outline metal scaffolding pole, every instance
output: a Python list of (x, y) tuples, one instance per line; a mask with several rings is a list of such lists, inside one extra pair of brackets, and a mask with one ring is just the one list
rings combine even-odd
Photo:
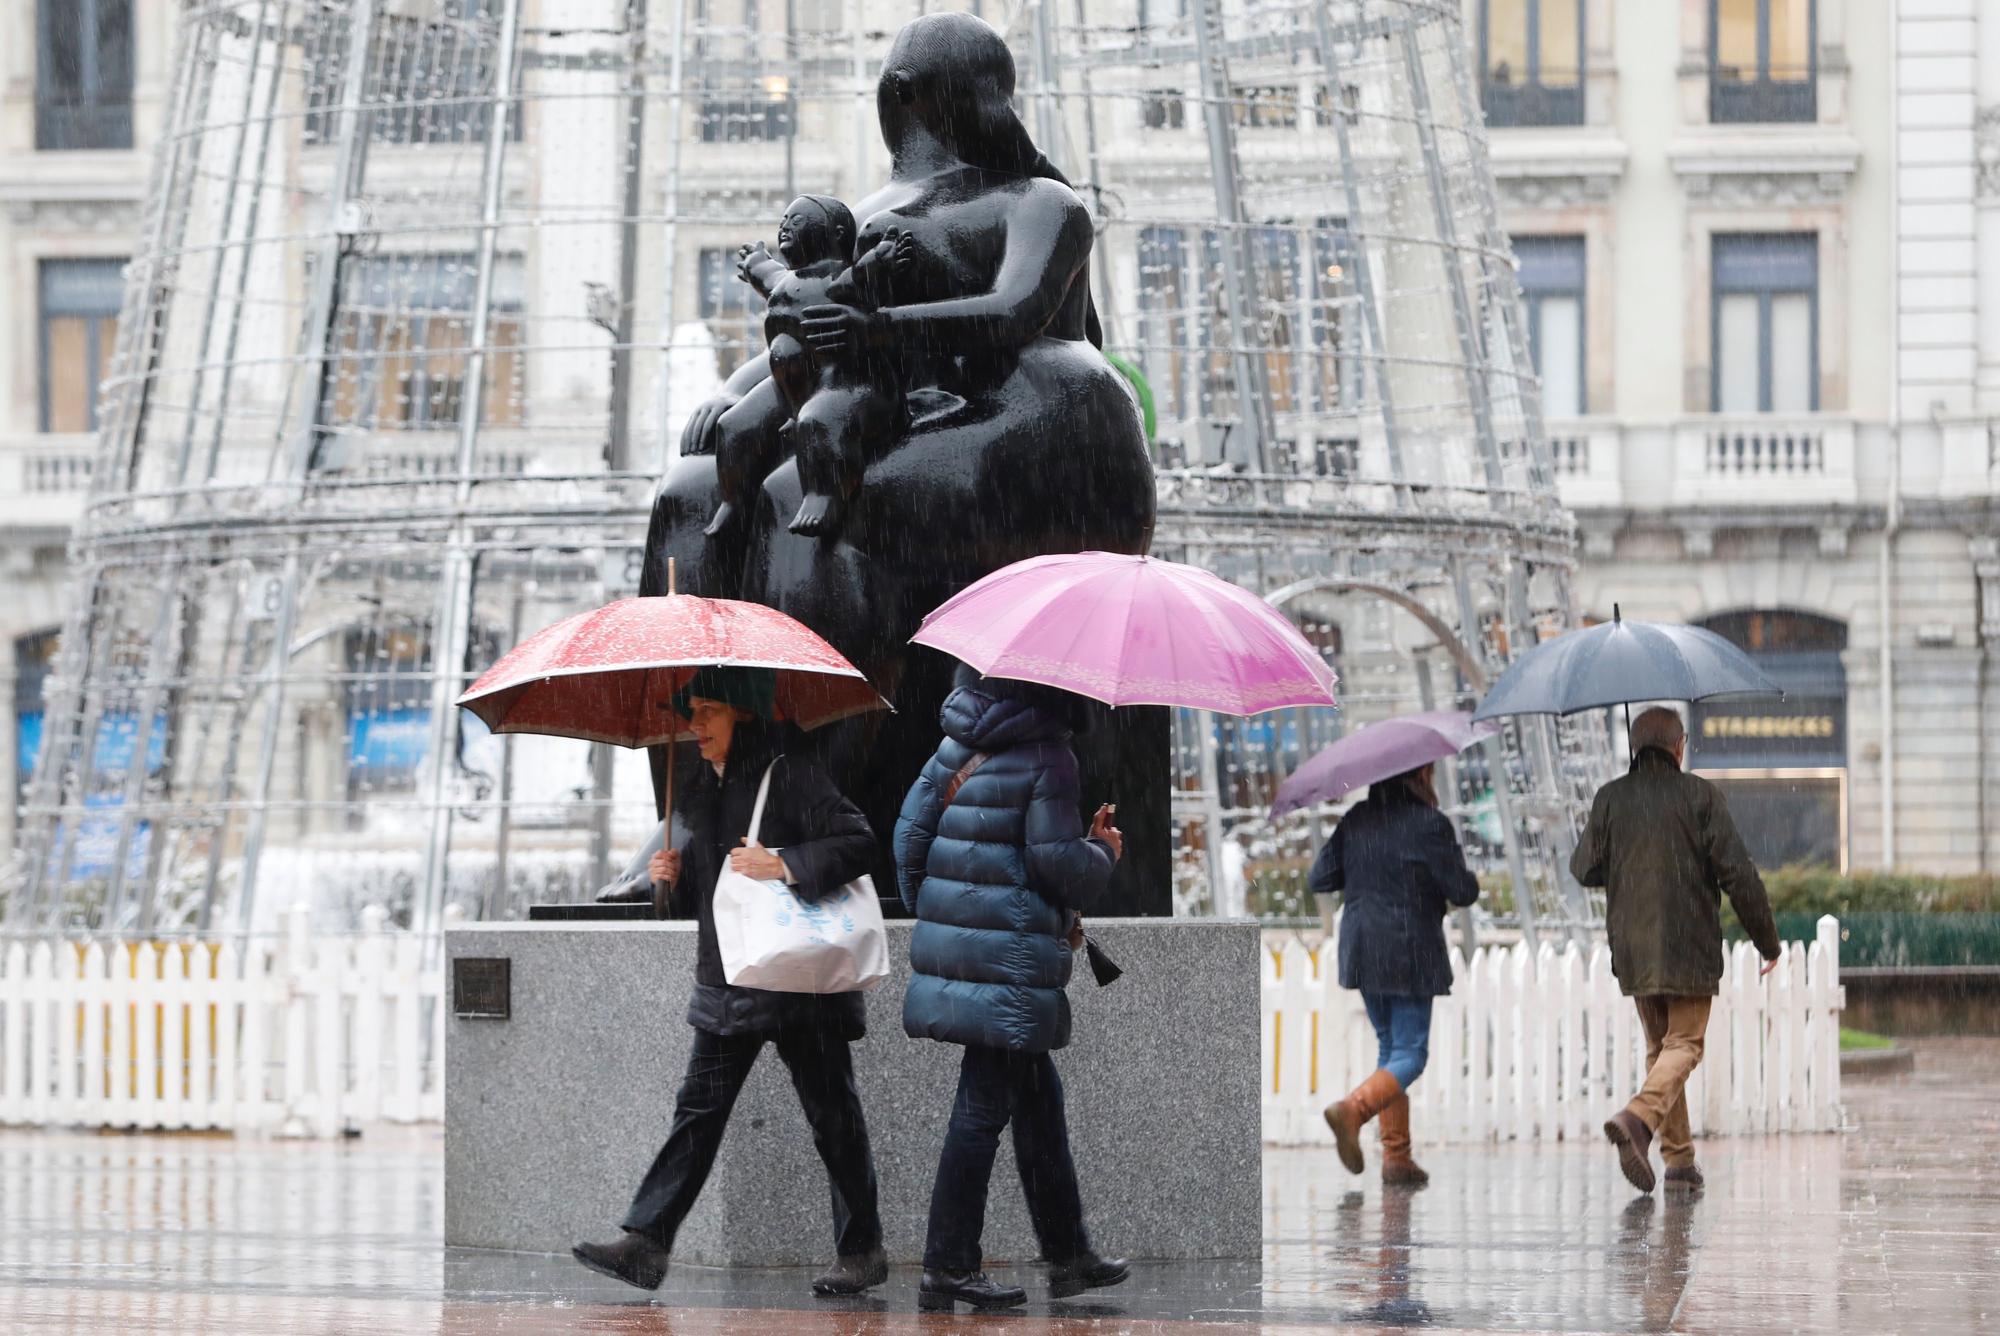
[[(133, 744), (125, 775), (118, 820), (118, 830), (106, 904), (107, 927), (122, 928), (128, 878), (127, 871), (141, 807), (145, 801), (149, 754), (156, 722), (161, 712), (164, 684), (172, 670), (178, 638), (175, 627), (181, 616), (181, 588), (185, 568), (177, 562), (168, 575), (151, 634), (145, 678), (136, 696)], [(144, 933), (152, 929), (153, 890), (150, 885), (143, 887), (139, 929)], [(155, 843), (165, 836), (157, 822), (149, 834)]]
[(336, 125), (334, 163), (325, 207), (324, 232), (309, 270), (311, 286), (303, 344), (304, 355), (309, 365), (310, 397), (285, 456), (285, 480), (298, 486), (300, 491), (317, 455), (331, 358), (328, 343), (336, 316), (342, 263), (347, 245), (359, 222), (351, 207), (366, 157), (366, 120), (361, 110), (379, 0), (354, 0)]
[(260, 736), (256, 785), (253, 790), (258, 799), (248, 811), (237, 906), (237, 932), (247, 935), (253, 920), (259, 869), (269, 817), (268, 803), (264, 800), (273, 778), (279, 736), (283, 726), (285, 688), (302, 571), (300, 538), (281, 566), (278, 590), (279, 603), (273, 622), (270, 645), (259, 689), (264, 698), (264, 722)]
[[(1486, 737), (1481, 744), (1487, 763), (1489, 779), (1503, 836), (1503, 849), (1515, 892), (1516, 909), (1524, 939), (1532, 949), (1540, 941), (1532, 883), (1529, 878), (1522, 841), (1525, 830), (1515, 812), (1508, 768), (1508, 752), (1501, 734)], [(1477, 605), (1472, 596), (1470, 579), (1463, 558), (1455, 557), (1450, 561), (1455, 593), (1459, 608), (1460, 638), (1485, 662), (1489, 661), (1488, 642), (1479, 629)]]
[(253, 186), (244, 227), (236, 295), (236, 307), (225, 342), (217, 395), (218, 411), (214, 414), (201, 479), (213, 481), (219, 460), (224, 429), (229, 415), (221, 407), (229, 404), (237, 366), (238, 348), (243, 321), (243, 309), (248, 293), (263, 203), (268, 187), (266, 182), (281, 90), (284, 85), (281, 58), (273, 63), (261, 116), (262, 123)]
[(503, 0), (482, 172), (481, 213), (468, 352), (458, 426), (455, 493), (458, 514), (448, 538), (437, 610), (430, 637), (433, 646), (430, 751), (430, 822), (421, 895), (414, 919), (428, 957), (436, 958), (446, 890), (452, 822), (447, 804), (456, 758), (446, 753), (457, 724), (455, 705), (468, 652), (475, 564), (472, 528), (466, 515), (471, 503), (478, 434), (484, 406), (484, 385), (505, 164), (521, 20), (519, 0)]
[[(202, 306), (194, 314), (202, 322), (182, 436), (173, 473), (176, 487), (185, 490), (200, 415), (210, 349), (228, 253), (226, 243), (232, 232), (238, 192), (245, 178), (242, 166), (252, 127), (251, 118), (265, 44), (263, 36), (268, 20), (269, 0), (261, 0), (244, 82), (232, 167), (228, 175), (220, 217), (225, 244), (214, 257)], [(242, 313), (241, 291), (231, 313), (232, 332), (225, 341), (234, 346), (233, 330)], [(177, 511), (187, 497), (184, 490), (173, 498)], [(281, 81), (275, 68), (269, 78), (273, 88)], [(246, 245), (242, 273), (247, 279), (248, 253)], [(270, 122), (267, 116), (263, 129), (268, 138)], [(253, 196), (259, 187), (253, 183)]]
[[(1108, 219), (1102, 186), (1103, 172), (1096, 109), (1089, 66), (1085, 65), (1078, 69), (1079, 92), (1082, 98), (1086, 149), (1087, 194), (1086, 202), (1091, 211), (1096, 235), (1093, 247), (1096, 276), (1095, 302), (1105, 343), (1108, 347), (1117, 345), (1117, 311), (1109, 248), (1103, 236)], [(1085, 0), (1075, 0), (1078, 29), (1086, 26)], [(1061, 96), (1061, 62), (1057, 61), (1054, 74), (1057, 96)]]
[(1461, 370), (1484, 466), (1490, 506), (1497, 509), (1502, 506), (1504, 481), (1487, 377), (1490, 372), (1477, 307), (1466, 290), (1464, 269), (1450, 203), (1449, 186), (1440, 156), (1416, 22), (1404, 24), (1400, 37), (1413, 113), (1413, 121), (1430, 187), (1429, 191), (1437, 229), (1439, 261), (1444, 282), (1451, 299), (1462, 362)]
[(633, 469), (630, 437), (632, 404), (632, 378), (641, 213), (643, 209), (643, 150), (644, 142), (648, 0), (626, 0), (626, 73), (625, 130), (617, 301), (609, 394), (610, 425), (606, 464), (615, 473)]
[(687, 39), (687, 0), (671, 0), (673, 12), (670, 52), (667, 124), (668, 151), (661, 253), (660, 363), (656, 383), (655, 415), (659, 441), (654, 465), (662, 470), (677, 454), (679, 442), (671, 438), (668, 427), (672, 410), (672, 351), (675, 343), (679, 222), (685, 113), (685, 47)]
[(1270, 451), (1274, 435), (1270, 389), (1264, 361), (1257, 353), (1261, 343), (1251, 305), (1253, 267), (1248, 256), (1249, 231), (1240, 193), (1240, 169), (1231, 114), (1232, 93), (1222, 43), (1222, 16), (1214, 0), (1190, 0), (1190, 14), (1195, 30), (1202, 79), (1204, 116), (1214, 188), (1215, 210), (1237, 402), (1237, 424), (1246, 438), (1237, 455), (1253, 472), (1267, 472), (1271, 466)]
[(1373, 368), (1378, 405), (1397, 509), (1411, 509), (1412, 495), (1407, 481), (1393, 388), (1387, 365), (1389, 353), (1367, 240), (1354, 232), (1363, 217), (1358, 170), (1347, 120), (1342, 110), (1344, 99), (1339, 46), (1325, 3), (1314, 5), (1320, 66), (1329, 106), (1333, 108), (1333, 123), (1340, 160), (1340, 172), (1347, 211), (1350, 258), (1367, 342), (1365, 353)]

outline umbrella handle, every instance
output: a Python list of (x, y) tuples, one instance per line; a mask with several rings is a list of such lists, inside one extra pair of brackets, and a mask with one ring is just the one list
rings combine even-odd
[[(675, 760), (674, 743), (669, 742), (665, 745), (668, 752), (667, 772), (661, 832), (661, 847), (663, 851), (671, 851), (671, 828), (674, 808)], [(666, 919), (666, 901), (655, 886), (654, 891), (654, 911), (656, 919)]]

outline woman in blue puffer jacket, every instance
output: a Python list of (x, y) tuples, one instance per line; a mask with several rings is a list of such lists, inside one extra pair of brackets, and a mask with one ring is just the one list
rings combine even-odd
[(1069, 740), (1085, 721), (1081, 699), (1056, 689), (963, 671), (940, 715), (945, 738), (906, 797), (893, 836), (900, 894), (918, 920), (911, 942), (912, 978), (904, 1002), (907, 1033), (965, 1046), (958, 1087), (931, 1201), (919, 1306), (949, 1311), (958, 1301), (993, 1309), (1024, 1303), (1025, 1290), (993, 1281), (982, 1272), (981, 1236), (988, 1188), (1000, 1132), (1010, 1123), (1023, 1186), (1056, 1298), (1115, 1284), (1127, 1277), (1125, 1262), (1100, 1257), (1089, 1244), (1067, 1135), (1062, 1086), (1049, 1052), (1069, 1042), (1071, 1010), (1064, 990), (1081, 937), (1081, 911), (1102, 891), (1122, 850), (1122, 836), (1101, 806), (1087, 833), (1081, 816), (1078, 768)]

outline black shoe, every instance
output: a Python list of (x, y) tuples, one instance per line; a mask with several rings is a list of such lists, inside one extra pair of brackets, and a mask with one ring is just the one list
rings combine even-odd
[(1092, 1252), (1086, 1252), (1064, 1263), (1051, 1264), (1048, 1275), (1050, 1297), (1055, 1298), (1068, 1298), (1089, 1290), (1107, 1288), (1123, 1282), (1129, 1275), (1129, 1267), (1125, 1259), (1105, 1259)]
[(955, 1304), (964, 1303), (980, 1310), (1006, 1308), (1024, 1304), (1027, 1296), (1024, 1288), (999, 1284), (981, 1271), (958, 1273), (926, 1270), (921, 1277), (918, 1301), (920, 1311), (955, 1312)]
[(628, 1230), (618, 1242), (607, 1244), (582, 1243), (573, 1247), (572, 1254), (581, 1264), (594, 1271), (645, 1290), (658, 1290), (668, 1272), (669, 1251), (652, 1239)]
[(839, 1257), (831, 1268), (812, 1282), (812, 1290), (816, 1295), (829, 1296), (856, 1294), (885, 1282), (888, 1276), (888, 1265), (884, 1250), (878, 1247), (866, 1253)]

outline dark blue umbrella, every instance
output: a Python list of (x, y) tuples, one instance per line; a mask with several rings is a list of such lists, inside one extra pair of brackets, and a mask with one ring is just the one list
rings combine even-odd
[(1491, 687), (1471, 717), (1476, 721), (1521, 714), (1565, 714), (1641, 701), (1695, 701), (1719, 696), (1783, 694), (1742, 651), (1712, 631), (1682, 624), (1623, 621), (1614, 610), (1614, 621), (1566, 633), (1522, 653)]

